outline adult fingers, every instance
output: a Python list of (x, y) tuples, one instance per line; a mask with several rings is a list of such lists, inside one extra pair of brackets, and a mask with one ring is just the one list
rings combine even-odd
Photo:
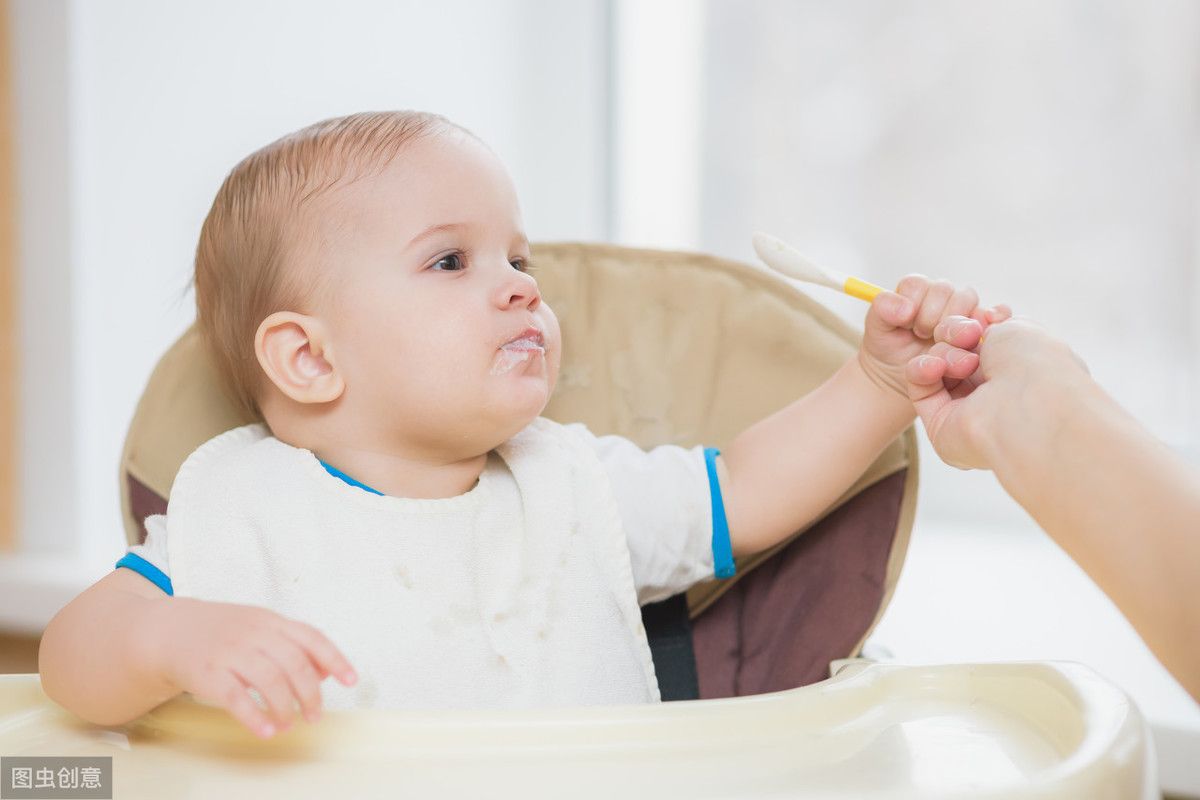
[(917, 412), (928, 428), (951, 399), (943, 380), (949, 365), (944, 359), (929, 355), (921, 355), (910, 360), (906, 367), (905, 375), (909, 396)]
[(986, 311), (988, 324), (996, 324), (1012, 318), (1013, 313), (1010, 307), (1005, 304), (999, 304)]
[[(974, 373), (979, 365), (979, 358), (978, 354), (962, 349), (954, 347), (945, 342), (938, 342), (929, 350), (927, 355), (943, 360), (947, 364), (943, 376), (944, 380), (956, 382), (965, 379)], [(953, 384), (946, 388), (954, 388)]]

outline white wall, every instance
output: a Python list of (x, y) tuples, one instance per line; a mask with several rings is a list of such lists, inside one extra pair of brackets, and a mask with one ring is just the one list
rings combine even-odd
[[(76, 447), (73, 407), (74, 353), (70, 343), (73, 320), (70, 272), (72, 254), (69, 143), (70, 106), (66, 95), (68, 16), (62, 4), (17, 3), (12, 6), (14, 17), (11, 32), (13, 43), (16, 121), (18, 273), (17, 283), (19, 391), (18, 466), (19, 539), (28, 549), (49, 550), (69, 544), (76, 521), (73, 512), (78, 491), (72, 466)], [(27, 535), (32, 528), (43, 532), (39, 538)]]
[[(117, 466), (124, 432), (153, 363), (193, 318), (193, 300), (185, 291), (199, 228), (219, 183), (238, 158), (289, 131), (322, 118), (366, 109), (417, 108), (441, 112), (483, 137), (509, 166), (522, 197), (528, 231), (532, 239), (604, 239), (608, 230), (607, 17), (603, 0), (557, 3), (539, 0), (358, 2), (154, 2), (150, 0), (14, 0), (19, 201), (22, 421), (19, 527), (22, 549), (62, 560), (77, 557), (85, 570), (99, 575), (123, 549), (117, 488)], [(0, 601), (10, 617), (22, 611)]]

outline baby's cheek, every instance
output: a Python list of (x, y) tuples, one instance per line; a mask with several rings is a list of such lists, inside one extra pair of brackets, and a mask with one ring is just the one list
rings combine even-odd
[(561, 359), (561, 347), (556, 341), (552, 346), (548, 346), (546, 352), (545, 361), (546, 377), (548, 385), (548, 393), (552, 394), (556, 385), (560, 369)]
[(557, 368), (562, 350), (562, 335), (560, 326), (556, 316), (547, 306), (543, 305), (542, 309), (543, 329), (548, 357)]

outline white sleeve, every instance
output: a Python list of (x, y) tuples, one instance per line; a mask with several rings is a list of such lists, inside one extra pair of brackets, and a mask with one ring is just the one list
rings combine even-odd
[(128, 552), (142, 558), (157, 568), (166, 576), (170, 576), (167, 554), (167, 528), (165, 515), (152, 515), (145, 518), (146, 539), (143, 544), (129, 547)]
[(610, 479), (627, 539), (639, 603), (643, 605), (670, 597), (714, 576), (711, 497), (703, 446), (685, 448), (674, 445), (661, 445), (647, 452), (628, 439), (617, 435), (595, 436), (580, 422), (566, 426), (581, 435), (594, 449)]

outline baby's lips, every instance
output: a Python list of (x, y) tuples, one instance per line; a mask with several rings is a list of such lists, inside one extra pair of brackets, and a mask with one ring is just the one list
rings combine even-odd
[(544, 354), (544, 348), (532, 343), (528, 346), (518, 347), (516, 342), (512, 342), (501, 348), (495, 356), (490, 371), (490, 375), (502, 375), (510, 372), (519, 365)]
[(523, 350), (544, 350), (543, 345), (531, 338), (523, 338), (506, 343), (501, 349), (518, 351)]
[(517, 332), (511, 336), (501, 345), (501, 349), (525, 349), (544, 348), (544, 335), (540, 328), (532, 325), (528, 325), (524, 329)]

